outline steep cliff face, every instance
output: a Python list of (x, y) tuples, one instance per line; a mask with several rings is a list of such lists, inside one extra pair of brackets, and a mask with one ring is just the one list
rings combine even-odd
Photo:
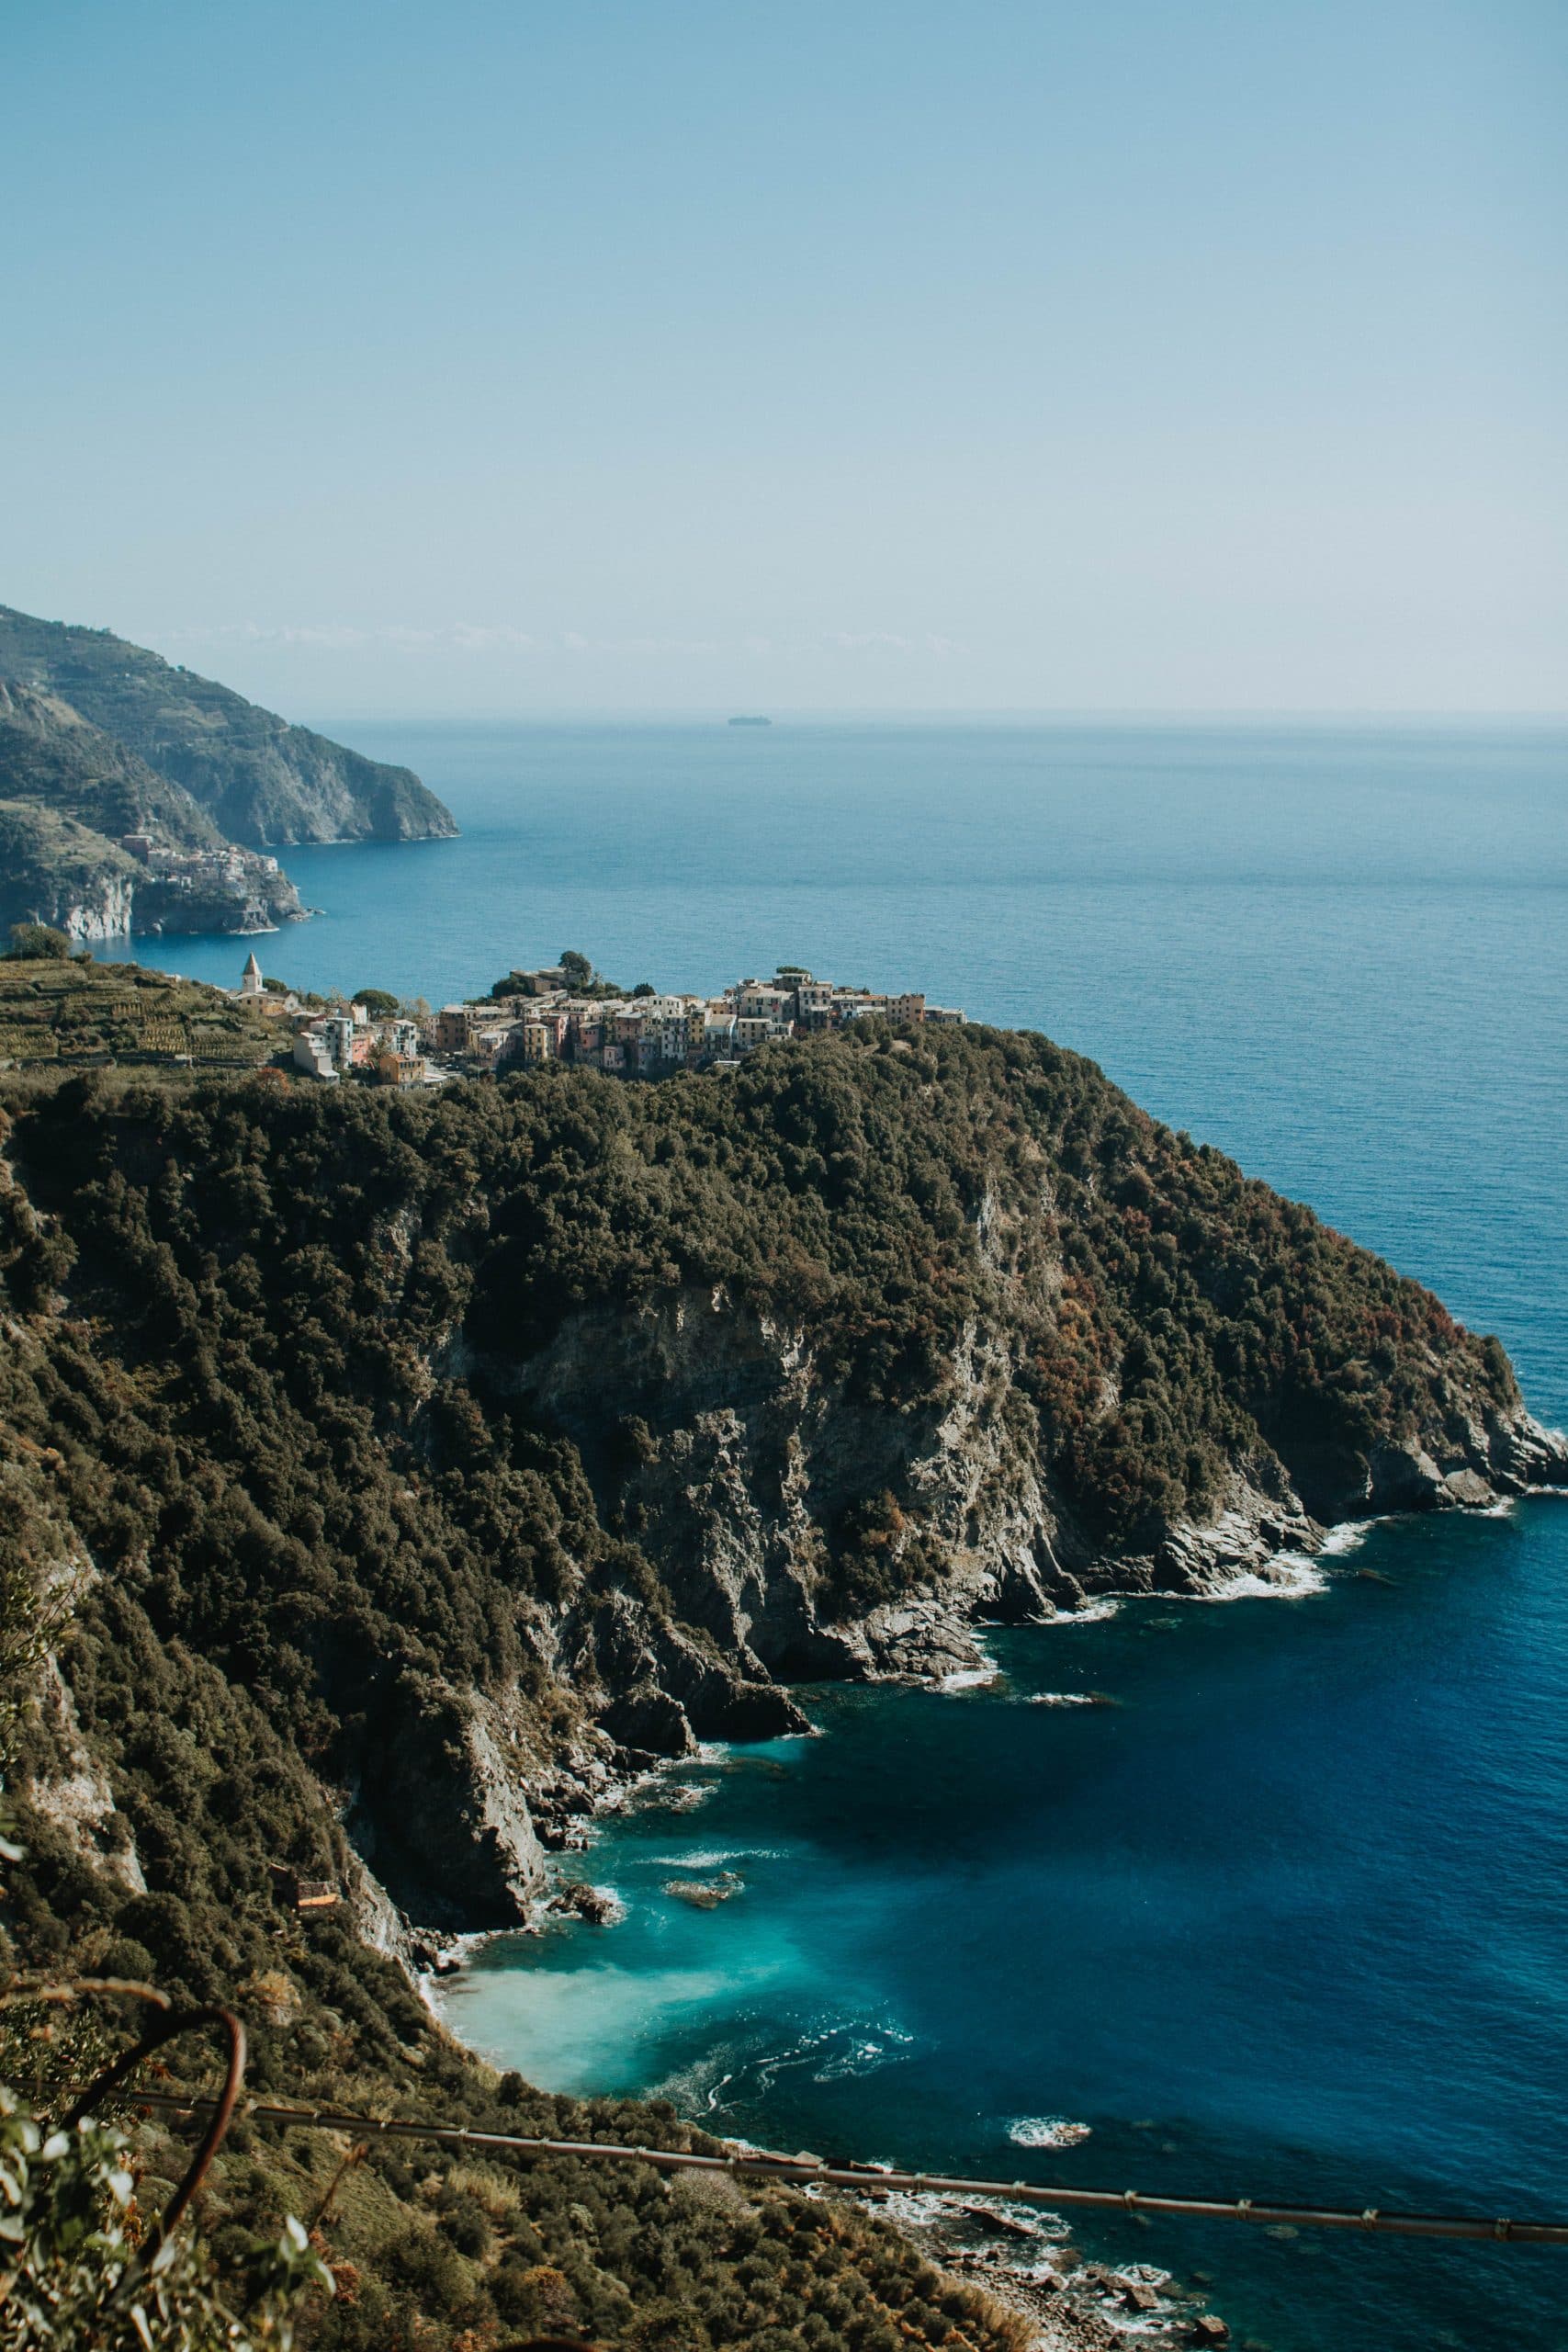
[[(83, 943), (150, 932), (255, 932), (303, 916), (297, 891), (274, 862), (232, 848), (190, 795), (52, 693), (0, 683), (0, 920), (46, 922)], [(120, 847), (120, 837), (140, 832), (183, 856), (186, 871), (156, 877)]]
[(18, 1099), (0, 1233), (12, 1317), (2, 1423), (23, 1463), (55, 1446), (51, 1504), (94, 1569), (92, 1641), (68, 1660), (81, 1738), (130, 1816), (141, 1869), (210, 1876), (234, 1839), (229, 1814), (172, 1832), (136, 1780), (139, 1733), (102, 1698), (94, 1644), (189, 1659), (290, 1758), (293, 1860), (335, 1859), (379, 1942), (391, 1915), (444, 1930), (524, 1917), (549, 1850), (621, 1772), (706, 1738), (752, 1738), (804, 1726), (790, 1684), (818, 1677), (948, 1673), (973, 1664), (976, 1620), (1048, 1617), (1108, 1589), (1201, 1592), (1241, 1572), (1287, 1578), (1332, 1519), (1375, 1510), (1468, 1509), (1568, 1475), (1568, 1450), (1529, 1419), (1501, 1348), (1459, 1329), (1434, 1297), (1208, 1151), (1147, 1120), (1089, 1066), (1038, 1039), (962, 1032), (915, 1041), (871, 1030), (767, 1051), (739, 1073), (642, 1088), (556, 1072), (419, 1101), (253, 1084), (115, 1096), (78, 1081)]
[(232, 840), (259, 846), (344, 840), (400, 841), (447, 837), (457, 831), (450, 813), (409, 769), (379, 763), (251, 703), (238, 694), (104, 631), (47, 622), (0, 605), (0, 679), (57, 697), (192, 797), (217, 829)]
[[(1107, 1592), (1213, 1593), (1242, 1574), (1285, 1583), (1324, 1535), (1283, 1460), (1262, 1445), (1229, 1465), (1207, 1508), (1145, 1529), (1143, 1543), (1107, 1551), (1040, 1457), (1036, 1415), (1018, 1383), (1015, 1345), (1005, 1328), (967, 1325), (929, 1399), (912, 1408), (867, 1402), (842, 1378), (823, 1377), (807, 1337), (750, 1312), (720, 1288), (686, 1294), (640, 1316), (573, 1316), (545, 1351), (519, 1365), (475, 1365), (498, 1396), (512, 1393), (571, 1435), (594, 1483), (603, 1516), (629, 1531), (657, 1569), (673, 1612), (757, 1682), (948, 1673), (975, 1666), (974, 1623), (1047, 1620)], [(1343, 1456), (1338, 1487), (1328, 1498), (1317, 1453), (1314, 1494), (1325, 1518), (1480, 1507), (1566, 1475), (1562, 1444), (1517, 1406), (1456, 1385), (1416, 1433)], [(726, 1705), (690, 1687), (681, 1667), (660, 1650), (654, 1613), (629, 1602), (610, 1641), (568, 1619), (550, 1660), (563, 1675), (581, 1670), (582, 1640), (609, 1686), (625, 1687), (634, 1645), (641, 1690), (660, 1690), (681, 1706), (637, 1744), (681, 1753), (692, 1736), (734, 1736)], [(878, 1602), (856, 1586), (853, 1572), (867, 1554), (897, 1596)], [(606, 1396), (636, 1420), (633, 1437), (606, 1448)]]
[(0, 800), (0, 929), (21, 922), (41, 922), (62, 930), (76, 943), (125, 936), (130, 931), (137, 867), (124, 851), (71, 820), (19, 801)]

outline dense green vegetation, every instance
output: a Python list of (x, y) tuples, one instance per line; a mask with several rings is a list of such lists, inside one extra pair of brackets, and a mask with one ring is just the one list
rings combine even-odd
[[(258, 1426), (243, 1456), (253, 1477), (277, 1412), (328, 1401), (426, 1472), (462, 1469), (458, 1514), (473, 1516), (485, 1482), (544, 1477), (569, 1513), (583, 1507), (553, 1432), (492, 1410), (482, 1367), (428, 1396), (421, 1369), (460, 1322), (477, 1358), (531, 1356), (575, 1309), (636, 1309), (686, 1285), (715, 1286), (807, 1329), (821, 1375), (903, 1410), (931, 1399), (965, 1324), (1005, 1322), (1043, 1461), (1100, 1543), (1134, 1543), (1157, 1521), (1212, 1505), (1232, 1461), (1292, 1460), (1320, 1442), (1358, 1448), (1429, 1422), (1457, 1377), (1501, 1409), (1516, 1397), (1500, 1350), (1460, 1333), (1438, 1300), (1224, 1160), (1145, 1118), (1087, 1064), (1035, 1037), (985, 1032), (930, 1033), (918, 1048), (870, 1031), (771, 1050), (738, 1073), (642, 1088), (556, 1069), (504, 1085), (453, 1088), (434, 1101), (292, 1088), (202, 1093), (175, 1108), (154, 1095), (92, 1096), (74, 1087), (37, 1104), (16, 1136), (16, 1160), (38, 1203), (57, 1214), (80, 1260), (77, 1278), (129, 1356), (243, 1363), (206, 1400), (186, 1374), (181, 1395), (234, 1445), (237, 1385)], [(118, 1002), (88, 967), (30, 980), (76, 991), (50, 1018), (103, 1022)], [(534, 1538), (513, 1574), (539, 1589), (550, 1547)], [(307, 1463), (319, 1452), (288, 1431), (286, 1450)], [(416, 1238), (404, 1249), (388, 1239), (392, 1219)]]
[(290, 2216), (271, 2245), (259, 2245), (224, 2277), (206, 2246), (184, 2230), (152, 2256), (136, 2196), (139, 2156), (132, 2133), (96, 2118), (84, 2118), (73, 2132), (54, 2131), (6, 2086), (0, 2083), (0, 2338), (8, 2352), (53, 2352), (62, 2346), (90, 2346), (99, 2352), (288, 2352), (295, 2340), (294, 2311), (306, 2295), (332, 2296), (335, 2281), (297, 2218)]
[(449, 813), (410, 770), (377, 763), (248, 702), (234, 692), (105, 631), (48, 622), (0, 605), (0, 679), (55, 698), (189, 797), (227, 838), (255, 844), (355, 838), (400, 840), (446, 836), (457, 831)]
[[(360, 1939), (348, 1905), (313, 1917), (279, 1910), (268, 1865), (354, 1884), (353, 1831), (395, 1893), (477, 1923), (467, 1794), (433, 1835), (428, 1806), (462, 1780), (466, 1693), (507, 1708), (520, 1770), (544, 1770), (604, 1697), (558, 1676), (555, 1655), (593, 1657), (600, 1625), (671, 1621), (673, 1564), (637, 1485), (688, 1405), (670, 1384), (598, 1382), (589, 1419), (525, 1375), (576, 1329), (629, 1330), (692, 1298), (727, 1301), (728, 1329), (796, 1334), (818, 1390), (896, 1432), (939, 1419), (974, 1333), (1009, 1367), (998, 1409), (1046, 1482), (1078, 1553), (1150, 1546), (1172, 1520), (1212, 1507), (1238, 1464), (1266, 1493), (1374, 1445), (1514, 1408), (1517, 1395), (1500, 1349), (1458, 1330), (1437, 1300), (1206, 1149), (1145, 1118), (1091, 1066), (1037, 1037), (958, 1028), (899, 1035), (874, 1023), (763, 1051), (738, 1070), (640, 1086), (557, 1069), (417, 1097), (290, 1083), (275, 1072), (171, 1087), (155, 1070), (0, 1071), (6, 1125), (0, 1164), (0, 1488), (13, 1554), (0, 1593), (0, 1709), (28, 1851), (4, 1908), (11, 1951), (33, 1965), (152, 1977), (195, 1998), (237, 1997), (254, 2027), (257, 2088), (510, 2127), (666, 2141), (686, 2130), (668, 2109), (549, 2098), (474, 2064), (440, 2035), (400, 1970)], [(592, 2169), (377, 2148), (333, 2185), (344, 2150), (247, 2126), (226, 2160), (205, 2218), (217, 2254), (238, 2262), (290, 2211), (314, 2222), (341, 2290), (307, 2323), (323, 2346), (487, 2347), (512, 2331), (585, 2331), (646, 2347), (997, 2345), (1006, 2323), (874, 2223), (784, 2191), (718, 2191)], [(819, 1525), (818, 1605), (829, 1619), (942, 1570), (921, 1502), (886, 1447)], [(127, 974), (48, 960), (0, 966), (0, 1013), (12, 1028), (118, 1038), (134, 1025)], [(38, 1667), (38, 1611), (54, 1611), (58, 1673)], [(22, 2090), (46, 2057), (28, 2044), (6, 2062)], [(166, 2177), (175, 2151), (148, 2129), (142, 2161)], [(102, 1803), (51, 1803), (96, 1779)]]
[(10, 926), (10, 943), (0, 960), (10, 962), (30, 962), (70, 959), (75, 951), (68, 934), (53, 926), (31, 920), (24, 920)]

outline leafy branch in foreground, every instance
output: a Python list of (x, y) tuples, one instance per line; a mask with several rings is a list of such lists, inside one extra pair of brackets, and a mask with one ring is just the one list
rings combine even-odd
[(294, 2341), (294, 2307), (312, 2289), (331, 2296), (334, 2282), (299, 2221), (290, 2215), (275, 2243), (257, 2246), (232, 2286), (219, 2278), (210, 2254), (199, 2240), (172, 2235), (146, 2261), (130, 2143), (123, 2131), (85, 2117), (73, 2131), (45, 2133), (25, 2103), (7, 2086), (0, 2085), (0, 2344), (12, 2352), (90, 2344), (106, 2352), (248, 2352), (263, 2346), (288, 2352)]

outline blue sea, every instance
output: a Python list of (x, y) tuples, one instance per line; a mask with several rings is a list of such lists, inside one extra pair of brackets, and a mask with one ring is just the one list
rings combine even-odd
[[(813, 1689), (805, 1698), (821, 1736), (716, 1754), (677, 1770), (652, 1808), (605, 1826), (586, 1867), (627, 1904), (623, 1924), (491, 1944), (448, 1999), (451, 2021), (489, 2053), (561, 2090), (662, 2090), (716, 2129), (781, 2145), (1041, 2181), (1564, 2218), (1568, 2204), (1568, 1501), (1528, 1499), (1502, 1516), (1379, 1524), (1325, 1560), (1321, 1589), (1293, 1600), (1132, 1603), (1093, 1622), (990, 1635), (996, 1679), (948, 1691)], [(1542, 1419), (1568, 1421), (1568, 729), (1543, 724), (1043, 725), (983, 723), (354, 728), (335, 731), (420, 770), (464, 826), (454, 843), (290, 852), (285, 863), (321, 918), (264, 943), (265, 967), (297, 985), (386, 986), (438, 1002), (575, 946), (619, 980), (705, 989), (795, 959), (835, 978), (918, 988), (983, 1020), (1038, 1028), (1094, 1058), (1151, 1111), (1221, 1148), (1438, 1290), (1465, 1321), (1500, 1333)], [(1085, 2249), (1205, 2275), (1238, 2340), (1293, 2352), (1568, 2346), (1568, 2253), (1124, 2222), (1076, 2228)], [(233, 984), (245, 952), (232, 941), (138, 943), (142, 959)], [(727, 1869), (744, 1889), (713, 1912), (671, 1898), (664, 1883)], [(1043, 2145), (1063, 2120), (1089, 2128), (1074, 2146)]]

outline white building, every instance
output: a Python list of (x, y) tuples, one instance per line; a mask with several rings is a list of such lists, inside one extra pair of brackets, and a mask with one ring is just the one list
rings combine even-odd
[(292, 1058), (295, 1066), (310, 1076), (336, 1083), (339, 1073), (333, 1064), (327, 1040), (316, 1029), (308, 1029), (297, 1034), (294, 1043)]

